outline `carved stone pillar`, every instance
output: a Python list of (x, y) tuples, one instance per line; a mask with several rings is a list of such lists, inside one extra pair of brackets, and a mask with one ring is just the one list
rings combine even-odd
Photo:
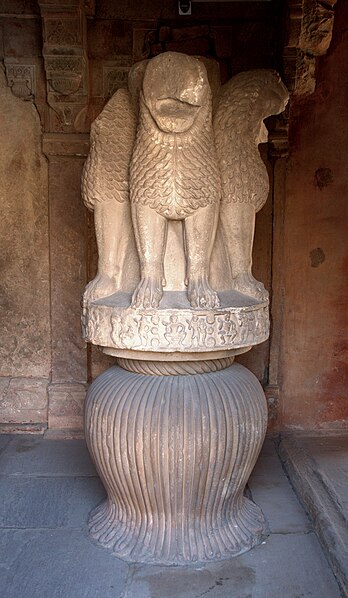
[(87, 376), (87, 358), (85, 345), (80, 337), (79, 321), (76, 317), (80, 309), (81, 292), (86, 282), (86, 255), (87, 235), (86, 212), (81, 202), (80, 189), (80, 179), (84, 161), (89, 149), (89, 140), (87, 134), (45, 133), (43, 137), (43, 151), (48, 160), (49, 190), (50, 281), (51, 325), (52, 338), (51, 349), (52, 360), (51, 379), (48, 390), (48, 428), (70, 428), (78, 430), (83, 427), (83, 406), (85, 397)]
[(266, 430), (267, 412), (265, 397), (258, 381), (245, 367), (233, 363), (233, 357), (193, 362), (161, 362), (120, 359), (119, 364), (98, 377), (89, 390), (86, 405), (86, 426), (88, 446), (108, 494), (107, 499), (93, 511), (89, 519), (90, 534), (102, 545), (109, 548), (121, 558), (138, 561), (171, 564), (205, 561), (239, 554), (259, 543), (268, 530), (261, 510), (242, 493), (261, 448)]
[(100, 346), (105, 353), (115, 356), (118, 363), (96, 379), (86, 395), (86, 439), (108, 498), (89, 515), (90, 534), (102, 545), (126, 560), (167, 564), (202, 562), (237, 555), (259, 543), (268, 530), (260, 508), (245, 496), (245, 487), (259, 453), (266, 432), (267, 410), (264, 393), (254, 374), (234, 362), (234, 357), (269, 338), (268, 292), (252, 275), (251, 260), (255, 215), (268, 197), (268, 176), (257, 147), (268, 138), (263, 118), (283, 111), (289, 95), (275, 71), (261, 70), (238, 74), (220, 90), (212, 112), (212, 92), (205, 67), (200, 59), (169, 52), (134, 66), (129, 75), (129, 91), (123, 88), (115, 94), (92, 126), (91, 149), (83, 174), (83, 194), (86, 205), (94, 211), (99, 257), (97, 277), (86, 286), (83, 302), (82, 324), (84, 340)]
[(42, 138), (43, 151), (48, 160), (50, 259), (52, 358), (51, 382), (48, 389), (49, 400), (48, 419), (48, 428), (69, 428), (80, 430), (83, 424), (83, 407), (88, 376), (86, 347), (80, 337), (80, 332), (76, 315), (79, 311), (81, 294), (87, 278), (86, 267), (87, 226), (86, 214), (81, 201), (80, 181), (83, 164), (88, 153), (90, 124), (88, 114), (89, 86), (86, 28), (86, 17), (93, 8), (92, 3), (85, 0), (40, 0), (39, 4), (42, 18), (43, 54), (46, 82), (46, 92), (45, 103), (39, 102), (39, 108), (44, 130)]

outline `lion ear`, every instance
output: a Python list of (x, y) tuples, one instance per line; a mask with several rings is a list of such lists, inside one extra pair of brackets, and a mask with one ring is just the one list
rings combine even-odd
[(128, 87), (133, 103), (136, 114), (140, 113), (139, 112), (139, 99), (145, 73), (149, 60), (147, 59), (134, 64), (130, 70), (128, 77)]
[(208, 80), (212, 94), (213, 103), (213, 107), (216, 105), (220, 90), (221, 84), (220, 65), (215, 59), (201, 56), (195, 56), (205, 67), (207, 74)]
[(256, 140), (257, 145), (264, 143), (267, 143), (268, 139), (268, 131), (263, 121), (262, 120), (260, 128), (259, 133)]

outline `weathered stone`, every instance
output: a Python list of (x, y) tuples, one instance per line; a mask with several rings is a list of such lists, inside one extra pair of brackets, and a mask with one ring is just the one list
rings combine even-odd
[(308, 95), (312, 94), (315, 90), (316, 82), (315, 76), (316, 66), (316, 61), (315, 57), (305, 54), (301, 51), (298, 51), (296, 59), (296, 74), (295, 87), (294, 92), (298, 95)]
[(325, 3), (315, 0), (289, 0), (289, 18), (286, 25), (287, 30), (286, 34), (287, 38), (283, 55), (286, 81), (289, 87), (295, 94), (300, 96), (313, 94), (316, 86), (316, 56), (320, 56), (326, 53), (331, 42), (334, 19), (334, 13), (333, 8), (338, 0), (329, 0)]
[(105, 497), (105, 492), (99, 478), (65, 477), (58, 476), (46, 477), (37, 477), (32, 474), (31, 476), (19, 475), (2, 478), (0, 489), (0, 498), (2, 506), (0, 517), (0, 528), (80, 528), (82, 523), (87, 517), (89, 512), (94, 505)]
[(130, 56), (126, 55), (118, 57), (117, 61), (108, 61), (103, 63), (103, 97), (108, 99), (119, 89), (128, 87), (128, 76), (132, 60)]
[[(76, 315), (80, 310), (80, 302), (85, 280), (86, 247), (85, 242), (86, 229), (84, 209), (80, 197), (79, 180), (83, 162), (83, 157), (68, 157), (64, 155), (53, 155), (49, 152), (50, 194), (50, 236), (51, 266), (51, 307), (52, 353), (52, 379), (54, 383), (59, 382), (76, 381), (83, 382), (87, 381), (87, 360), (86, 347), (81, 338), (80, 325)], [(58, 136), (58, 145), (65, 144), (64, 151), (74, 153), (76, 143), (71, 144), (69, 138), (65, 140)], [(54, 147), (52, 152), (60, 153)], [(64, 179), (60, 176), (64, 171)], [(50, 147), (55, 145), (54, 140)]]
[(252, 345), (264, 342), (269, 336), (268, 307), (267, 301), (246, 300), (241, 293), (220, 292), (221, 307), (213, 310), (201, 309), (192, 310), (183, 292), (164, 292), (160, 308), (156, 312), (151, 308), (134, 310), (130, 308), (131, 294), (116, 293), (102, 302), (85, 302), (84, 307), (84, 314), (82, 326), (84, 339), (99, 345), (109, 354), (122, 355), (124, 350), (135, 351), (165, 353), (167, 359), (173, 359), (171, 354), (175, 352), (182, 354), (181, 359), (192, 359), (192, 352), (200, 352), (202, 357), (208, 352), (214, 357), (221, 356), (227, 352), (241, 353)]
[[(259, 543), (268, 529), (260, 509), (242, 494), (265, 435), (266, 403), (261, 386), (247, 369), (232, 363), (235, 356), (268, 337), (268, 294), (251, 274), (251, 257), (256, 212), (262, 207), (268, 196), (268, 175), (257, 146), (268, 139), (263, 119), (284, 109), (289, 94), (274, 71), (253, 71), (235, 76), (221, 91), (213, 85), (217, 100), (213, 131), (212, 92), (203, 61), (170, 51), (135, 65), (129, 74), (129, 92), (119, 89), (92, 127), (91, 150), (83, 172), (83, 195), (86, 206), (94, 210), (99, 259), (97, 276), (85, 288), (82, 323), (84, 337), (118, 358), (118, 365), (98, 377), (88, 390), (86, 406), (86, 438), (92, 455), (108, 491), (108, 498), (93, 511), (89, 519), (90, 534), (101, 544), (127, 560), (171, 564), (203, 562), (240, 554)], [(131, 504), (131, 513), (124, 514), (124, 503)]]
[(180, 571), (178, 576), (178, 569), (149, 566), (137, 567), (127, 587), (127, 598), (152, 598), (156, 596), (164, 596), (174, 598), (195, 598), (200, 595), (221, 598), (230, 598), (234, 596), (241, 598), (293, 598), (297, 596), (311, 596), (315, 587), (315, 598), (340, 598), (340, 593), (334, 577), (327, 563), (314, 534), (275, 534), (251, 552), (246, 553), (235, 559), (205, 565), (205, 567), (190, 567)]
[(48, 425), (50, 429), (56, 428), (63, 429), (71, 428), (74, 429), (82, 429), (83, 425), (83, 410), (86, 388), (86, 384), (70, 383), (57, 383), (55, 384), (50, 384), (48, 388), (49, 403), (48, 406)]
[(0, 423), (40, 423), (38, 422), (47, 423), (47, 407), (48, 403), (47, 392), (48, 380), (31, 378), (7, 378), (1, 379), (0, 386)]
[[(222, 202), (220, 210), (221, 229), (230, 264), (234, 289), (261, 300), (267, 299), (268, 294), (262, 283), (257, 282), (251, 273), (255, 220), (255, 213), (262, 208), (268, 198), (269, 186), (267, 169), (259, 153), (258, 145), (267, 141), (268, 133), (263, 120), (273, 114), (279, 114), (284, 110), (289, 98), (288, 92), (275, 71), (261, 69), (238, 74), (222, 87), (218, 106), (214, 118), (214, 133), (222, 181)], [(250, 121), (254, 123), (251, 128)]]
[(39, 1), (43, 24), (43, 47), (42, 51), (46, 73), (47, 91), (47, 102), (50, 107), (50, 118), (46, 125), (47, 130), (62, 132), (83, 132), (88, 131), (89, 127), (87, 116), (89, 89), (85, 3), (77, 2), (67, 3), (63, 7), (59, 1), (48, 4), (45, 0)]
[(348, 434), (337, 434), (327, 438), (322, 436), (312, 437), (297, 435), (284, 435), (280, 445), (280, 455), (292, 483), (307, 511), (334, 573), (340, 584), (344, 595), (348, 594), (348, 494), (347, 473)]
[(184, 39), (177, 41), (171, 41), (166, 43), (166, 50), (168, 51), (188, 54), (189, 55), (203, 55), (208, 53), (209, 49), (209, 39), (202, 37), (198, 37), (194, 39)]
[(196, 26), (175, 28), (171, 29), (170, 35), (171, 41), (178, 41), (202, 37), (208, 37), (210, 32), (209, 26), (205, 25), (200, 25)]
[[(121, 595), (125, 588), (128, 569), (127, 564), (103, 552), (91, 543), (82, 530), (78, 529), (65, 529), (29, 530), (0, 530), (0, 549), (5, 561), (0, 573), (1, 579), (1, 591), (8, 598), (15, 598), (24, 594), (31, 596), (50, 595), (79, 598), (92, 598), (99, 595), (105, 598), (114, 598)], [(33, 562), (38, 563), (40, 566), (33, 566)], [(100, 574), (96, 576), (96, 568)]]
[(29, 100), (34, 98), (36, 94), (36, 66), (33, 64), (28, 64), (28, 61), (18, 63), (18, 59), (6, 58), (4, 60), (6, 71), (7, 82), (12, 92), (15, 96), (25, 100)]
[(96, 471), (92, 463), (86, 448), (86, 443), (82, 440), (47, 440), (41, 437), (36, 436), (14, 435), (11, 444), (6, 446), (0, 456), (0, 460), (1, 470), (3, 475), (28, 475), (45, 476), (49, 475), (66, 477), (71, 476), (85, 477), (86, 476), (96, 476)]
[[(41, 152), (41, 132), (39, 119), (34, 106), (29, 102), (24, 102), (13, 96), (5, 81), (4, 75), (0, 71), (0, 100), (3, 123), (3, 140), (0, 151), (0, 167), (2, 216), (1, 221), (1, 306), (0, 325), (1, 329), (0, 354), (1, 361), (0, 374), (4, 376), (32, 376), (36, 378), (49, 377), (50, 365), (49, 283), (48, 240), (47, 164)], [(17, 413), (16, 420), (21, 417)]]
[(302, 26), (299, 38), (299, 46), (302, 50), (315, 56), (323, 55), (328, 49), (331, 41), (334, 18), (334, 11), (332, 10), (337, 0), (328, 0), (326, 5), (318, 0), (303, 0), (303, 13)]
[[(99, 255), (98, 276), (86, 287), (85, 300), (96, 300), (134, 283), (134, 262), (138, 262), (132, 247), (132, 257), (126, 249), (133, 234), (124, 232), (130, 229), (129, 199), (134, 206), (132, 218), (138, 252), (140, 256), (141, 279), (133, 294), (132, 307), (157, 308), (163, 291), (160, 279), (166, 277), (169, 290), (179, 290), (183, 281), (175, 278), (176, 263), (186, 259), (187, 265), (188, 298), (192, 307), (219, 307), (218, 296), (209, 288), (208, 279), (209, 258), (214, 244), (218, 200), (221, 192), (211, 126), (211, 108), (209, 86), (204, 67), (196, 60), (186, 56), (169, 52), (154, 59), (145, 66), (143, 86), (144, 95), (140, 102), (140, 124), (135, 137), (136, 117), (128, 92), (116, 94), (98, 119), (92, 132), (93, 146), (84, 171), (84, 198), (87, 205), (96, 209), (96, 227)], [(215, 138), (222, 169), (222, 195), (224, 200), (221, 210), (222, 242), (227, 250), (235, 290), (267, 300), (267, 294), (262, 285), (251, 276), (251, 251), (254, 232), (254, 214), (265, 202), (268, 192), (268, 177), (257, 148), (267, 132), (261, 121), (272, 112), (279, 112), (284, 108), (288, 95), (277, 75), (270, 71), (253, 71), (236, 77), (223, 90), (215, 121)], [(162, 256), (155, 273), (146, 272), (154, 268), (141, 261), (151, 262), (153, 253), (160, 255), (169, 222), (174, 219), (184, 219), (187, 257), (183, 257), (183, 244), (179, 230), (177, 245), (172, 252), (175, 262), (166, 265)], [(236, 172), (236, 159), (233, 169), (224, 167), (226, 160), (233, 161), (233, 152), (241, 133), (248, 130), (249, 120), (244, 116), (248, 108), (255, 111), (257, 122), (256, 131), (252, 139), (245, 134), (245, 143), (250, 155)], [(178, 119), (167, 107), (168, 115), (162, 115), (156, 106), (156, 93), (162, 98), (169, 93), (170, 102), (180, 102), (180, 93), (186, 94), (198, 116), (183, 109)], [(168, 189), (164, 177), (162, 184), (162, 198), (154, 186), (156, 175), (150, 168), (160, 168), (161, 162), (170, 164)], [(254, 181), (254, 187), (243, 178), (242, 172), (249, 160), (258, 165), (258, 175)], [(156, 158), (157, 165), (147, 166), (142, 172), (143, 150), (156, 152), (158, 144), (163, 148)], [(185, 159), (185, 144), (191, 153), (186, 160), (180, 158), (170, 144), (176, 137), (182, 145), (182, 154)], [(194, 234), (185, 219), (196, 211), (200, 235)], [(175, 189), (175, 179), (171, 169), (174, 162), (176, 169), (182, 169), (183, 189)], [(197, 92), (191, 81), (185, 86), (185, 68), (193, 82), (200, 72), (204, 78)], [(219, 270), (226, 259), (223, 246), (211, 270)], [(229, 104), (234, 115), (233, 126), (226, 130), (225, 122)], [(258, 98), (255, 109), (253, 95), (241, 102), (245, 89), (253, 88)], [(218, 287), (227, 289), (226, 269), (221, 269)], [(106, 175), (111, 156), (117, 166), (113, 171), (113, 181)], [(204, 265), (195, 265), (198, 256), (203, 255), (206, 250), (208, 254)], [(125, 255), (128, 261), (127, 280), (121, 281), (125, 271), (123, 264)], [(189, 189), (192, 196), (191, 204), (185, 205), (185, 194)], [(165, 74), (169, 67), (173, 81), (166, 83)], [(202, 172), (210, 172), (208, 189)], [(203, 281), (201, 291), (196, 288), (199, 276)], [(171, 98), (176, 84), (178, 99)], [(123, 119), (123, 130), (118, 126), (117, 119)], [(189, 132), (195, 122), (195, 138)], [(194, 167), (189, 168), (193, 155), (196, 161)], [(268, 107), (269, 98), (277, 98), (272, 105)], [(130, 189), (126, 182), (130, 167)], [(170, 193), (178, 194), (173, 204)], [(266, 113), (259, 113), (262, 102)], [(146, 185), (145, 195), (138, 190)], [(129, 278), (129, 268), (133, 265), (133, 272)], [(145, 218), (148, 227), (153, 227), (146, 232)], [(242, 113), (238, 121), (238, 107)], [(106, 329), (98, 327), (98, 334)], [(152, 200), (144, 199), (151, 193)], [(157, 227), (156, 235), (150, 232)], [(193, 278), (189, 273), (196, 270)], [(158, 290), (152, 289), (157, 284)], [(86, 315), (88, 321), (88, 305)]]

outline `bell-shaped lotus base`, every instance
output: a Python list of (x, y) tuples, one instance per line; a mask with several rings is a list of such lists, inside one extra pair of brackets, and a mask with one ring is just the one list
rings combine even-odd
[(267, 417), (266, 401), (261, 387), (255, 376), (241, 365), (231, 364), (231, 359), (169, 364), (164, 362), (143, 365), (141, 361), (122, 360), (122, 367), (113, 367), (97, 378), (89, 389), (86, 407), (86, 435), (90, 451), (107, 492), (107, 499), (91, 513), (89, 521), (90, 533), (98, 542), (119, 557), (130, 561), (163, 564), (183, 564), (216, 560), (240, 554), (258, 544), (268, 531), (261, 509), (244, 495), (245, 487), (261, 448), (265, 436)]

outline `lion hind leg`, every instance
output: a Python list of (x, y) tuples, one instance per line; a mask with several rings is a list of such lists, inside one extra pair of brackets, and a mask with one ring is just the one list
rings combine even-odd
[(127, 250), (127, 237), (125, 233), (125, 224), (129, 210), (129, 204), (123, 204), (116, 202), (102, 202), (95, 205), (94, 212), (95, 226), (98, 250), (98, 271), (96, 277), (87, 285), (84, 295), (85, 299), (94, 300), (108, 296), (114, 293), (119, 289), (121, 269), (125, 254)]
[(252, 254), (255, 225), (255, 208), (253, 204), (245, 203), (232, 202), (222, 204), (220, 215), (223, 235), (229, 258), (232, 274), (232, 286), (234, 290), (253, 297), (259, 300), (267, 300), (268, 293), (263, 284), (255, 279), (252, 273)]

